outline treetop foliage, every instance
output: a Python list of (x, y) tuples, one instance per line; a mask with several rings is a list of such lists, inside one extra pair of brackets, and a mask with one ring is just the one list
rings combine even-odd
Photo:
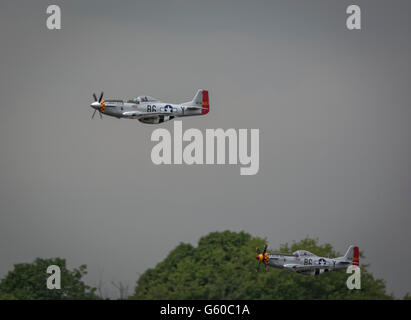
[[(256, 247), (262, 248), (264, 244), (264, 239), (253, 237), (248, 233), (224, 231), (211, 233), (199, 239), (198, 246), (194, 247), (190, 244), (181, 243), (161, 262), (154, 268), (148, 270), (140, 276), (132, 299), (393, 299), (391, 295), (387, 294), (384, 281), (380, 279), (376, 279), (367, 271), (368, 266), (361, 266), (362, 290), (349, 290), (346, 286), (346, 281), (349, 275), (342, 270), (325, 273), (318, 276), (303, 276), (292, 271), (270, 268), (265, 272), (265, 267), (256, 260)], [(334, 250), (330, 244), (320, 244), (318, 239), (307, 238), (300, 241), (281, 245), (278, 251), (287, 253), (302, 249), (307, 250), (317, 255), (334, 257), (343, 255)]]
[[(32, 263), (23, 263), (14, 265), (14, 270), (10, 271), (0, 282), (0, 300), (39, 300), (48, 299), (52, 300), (71, 299), (81, 300), (84, 299), (99, 299), (95, 292), (96, 289), (88, 286), (80, 279), (87, 273), (86, 266), (82, 265), (78, 268), (71, 270), (67, 269), (66, 264), (66, 260), (61, 258), (47, 259), (38, 258)], [(51, 275), (46, 272), (49, 265), (56, 265), (60, 267), (61, 273), (61, 289), (57, 290), (49, 290), (46, 285), (47, 278)]]

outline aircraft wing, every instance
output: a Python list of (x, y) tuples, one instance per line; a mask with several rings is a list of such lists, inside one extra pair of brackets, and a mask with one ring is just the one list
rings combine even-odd
[(284, 268), (291, 269), (296, 269), (300, 267), (301, 267), (301, 265), (295, 264), (286, 264), (285, 263)]
[(330, 267), (329, 265), (307, 265), (291, 264), (287, 264), (283, 266), (286, 268), (291, 269), (292, 269), (296, 271), (305, 270), (311, 270), (322, 269), (326, 269)]
[(173, 116), (173, 113), (169, 112), (157, 112), (143, 113), (136, 111), (130, 111), (126, 112), (123, 112), (123, 116), (127, 116), (142, 117), (146, 118), (153, 117), (162, 116), (160, 115), (167, 116)]
[(125, 116), (140, 116), (141, 114), (141, 112), (136, 111), (133, 111), (129, 112), (123, 112), (122, 115)]

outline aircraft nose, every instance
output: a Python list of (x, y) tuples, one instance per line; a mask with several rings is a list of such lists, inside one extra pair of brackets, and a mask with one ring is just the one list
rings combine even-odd
[(260, 254), (256, 256), (256, 259), (260, 261), (262, 261), (262, 254)]
[(96, 101), (92, 103), (91, 104), (90, 106), (95, 109), (99, 108), (100, 107), (100, 103), (97, 101)]

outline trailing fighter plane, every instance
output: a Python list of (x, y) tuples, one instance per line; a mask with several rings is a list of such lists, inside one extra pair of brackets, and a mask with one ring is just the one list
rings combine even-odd
[(346, 269), (349, 265), (359, 266), (359, 248), (356, 246), (350, 246), (344, 256), (335, 258), (327, 258), (318, 256), (305, 250), (298, 250), (291, 254), (287, 254), (281, 253), (271, 254), (267, 252), (267, 244), (265, 244), (262, 253), (257, 247), (257, 254), (256, 259), (267, 267), (268, 266), (276, 268), (293, 270), (302, 275), (318, 275), (325, 272), (341, 269)]
[(199, 115), (204, 115), (208, 113), (210, 108), (208, 90), (199, 90), (191, 101), (179, 104), (166, 103), (154, 98), (147, 96), (140, 96), (134, 99), (129, 100), (126, 102), (122, 100), (112, 99), (103, 100), (104, 91), (102, 92), (98, 100), (96, 94), (93, 94), (94, 102), (90, 105), (95, 110), (92, 116), (92, 120), (98, 111), (101, 119), (103, 114), (109, 116), (119, 118), (138, 119), (140, 122), (150, 124), (156, 124), (171, 120), (177, 117), (181, 117)]

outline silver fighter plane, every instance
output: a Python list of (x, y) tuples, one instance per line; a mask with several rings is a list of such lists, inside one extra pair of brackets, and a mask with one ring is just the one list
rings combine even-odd
[(257, 254), (256, 259), (267, 267), (268, 266), (276, 268), (293, 270), (302, 275), (318, 275), (325, 272), (341, 269), (346, 269), (349, 265), (359, 266), (359, 248), (356, 246), (350, 246), (344, 256), (333, 258), (327, 258), (318, 256), (305, 250), (298, 250), (291, 254), (277, 253), (267, 253), (267, 245), (266, 243), (262, 252), (257, 247)]
[(96, 94), (93, 94), (94, 102), (90, 105), (95, 110), (92, 116), (92, 119), (98, 111), (101, 119), (103, 114), (112, 117), (119, 118), (138, 119), (140, 122), (150, 124), (156, 124), (171, 120), (176, 117), (180, 117), (200, 115), (204, 115), (208, 113), (210, 109), (209, 100), (209, 95), (207, 90), (199, 90), (192, 100), (184, 103), (176, 104), (163, 102), (149, 96), (141, 96), (127, 101), (116, 99), (111, 99), (103, 100), (104, 91), (102, 92), (98, 100)]

